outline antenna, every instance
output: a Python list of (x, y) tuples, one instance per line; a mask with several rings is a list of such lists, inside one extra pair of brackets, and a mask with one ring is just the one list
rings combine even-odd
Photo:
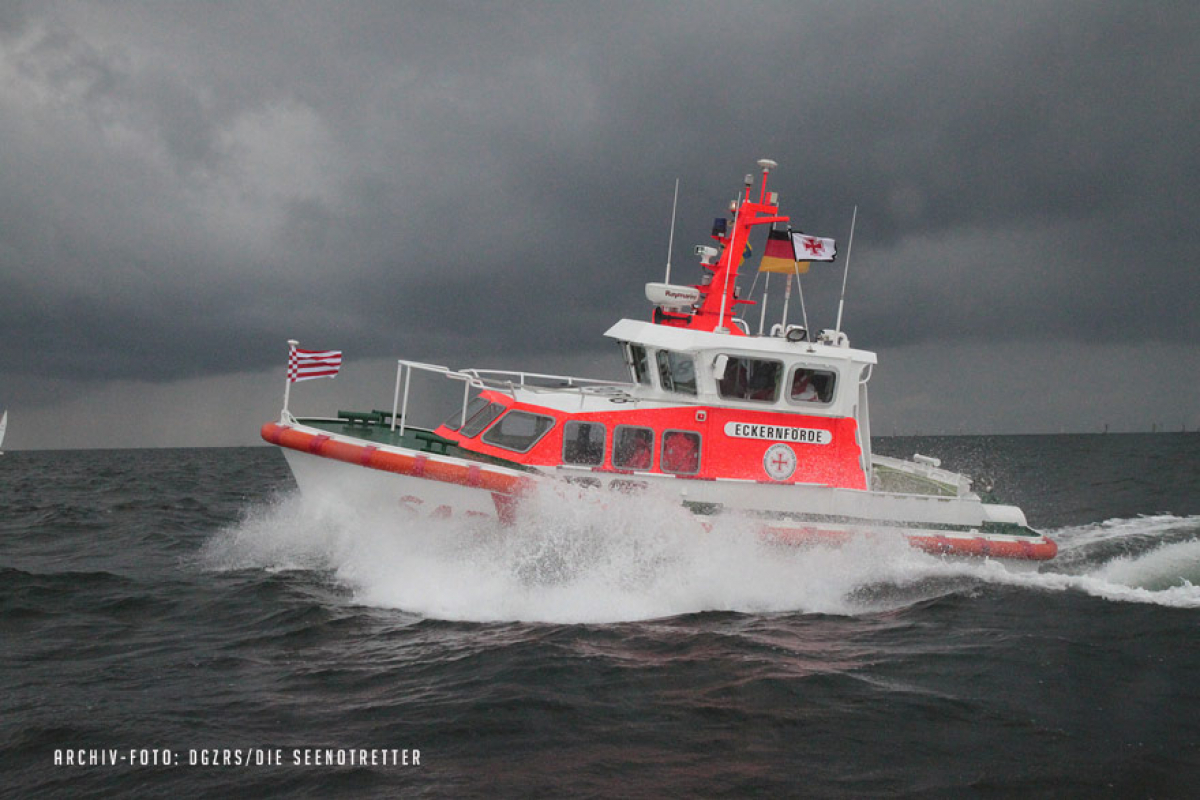
[(757, 165), (763, 170), (762, 187), (759, 202), (762, 203), (766, 197), (766, 189), (767, 177), (770, 171), (778, 166), (778, 163), (773, 160), (764, 158), (757, 161)]
[(843, 283), (839, 302), (837, 318), (835, 328), (835, 333), (840, 333), (842, 320), (847, 280), (857, 213), (857, 206), (855, 204), (852, 219), (852, 224), (847, 249), (846, 263), (844, 268)]
[(673, 242), (676, 220), (676, 214), (679, 184), (678, 177), (675, 182), (675, 186), (671, 225), (665, 278), (664, 283), (670, 284), (671, 260), (673, 246)]

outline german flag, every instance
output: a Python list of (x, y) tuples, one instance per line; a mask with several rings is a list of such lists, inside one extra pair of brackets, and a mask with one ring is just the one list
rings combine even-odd
[(759, 272), (790, 274), (795, 272), (806, 273), (809, 266), (808, 262), (797, 262), (793, 241), (788, 231), (771, 228), (760, 265)]

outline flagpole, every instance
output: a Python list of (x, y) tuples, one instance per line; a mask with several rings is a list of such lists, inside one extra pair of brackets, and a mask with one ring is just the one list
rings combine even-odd
[(290, 368), (292, 356), (299, 343), (296, 339), (288, 339), (289, 349), (288, 367), (285, 371), (285, 389), (283, 407), (281, 414), (281, 422), (286, 422), (290, 416), (289, 405), (291, 380), (290, 373)]
[(793, 275), (788, 273), (785, 289), (785, 297), (782, 314), (781, 323), (781, 327), (786, 335), (787, 323), (787, 317), (790, 300)]
[(835, 333), (840, 333), (842, 320), (847, 280), (857, 213), (857, 206), (855, 204), (852, 219), (852, 224), (847, 248), (846, 263), (844, 269), (843, 283), (840, 297), (837, 318), (835, 328)]
[[(803, 296), (802, 283), (800, 278), (799, 265), (799, 259), (794, 248), (794, 232), (789, 224), (787, 228), (789, 242), (792, 242), (793, 268), (801, 306), (802, 314), (802, 323), (806, 332), (809, 330), (806, 309)], [(786, 325), (787, 304), (785, 299), (784, 319), (782, 325), (784, 331), (786, 336), (787, 323)], [(790, 294), (792, 275), (788, 274), (788, 294)]]
[(764, 291), (760, 316), (760, 321), (759, 336), (763, 335), (765, 324), (765, 318), (769, 293), (770, 272), (767, 272), (764, 284)]
[(806, 332), (809, 330), (809, 326), (807, 318), (806, 307), (803, 295), (802, 282), (798, 268), (798, 260), (795, 267), (796, 273), (796, 281), (798, 293), (802, 311), (802, 322)]

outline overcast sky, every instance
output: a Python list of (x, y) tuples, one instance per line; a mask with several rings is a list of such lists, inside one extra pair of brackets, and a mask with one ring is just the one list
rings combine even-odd
[[(875, 433), (1113, 431), (1200, 428), (1200, 3), (1186, 2), (602, 2), (7, 2), (0, 4), (0, 406), (11, 410), (7, 449), (256, 443), (260, 424), (279, 415), (287, 339), (346, 351), (346, 369), (337, 379), (296, 385), (293, 411), (391, 406), (392, 360), (399, 356), (465, 367), (552, 370), (607, 377), (620, 374), (616, 347), (601, 335), (619, 317), (647, 318), (643, 283), (663, 279), (675, 178), (681, 182), (672, 281), (695, 282), (701, 273), (690, 254), (761, 157), (780, 162), (770, 182), (799, 229), (845, 242), (858, 205), (844, 325), (853, 344), (881, 355), (871, 386)], [(814, 266), (804, 285), (811, 327), (833, 327), (843, 264)]]

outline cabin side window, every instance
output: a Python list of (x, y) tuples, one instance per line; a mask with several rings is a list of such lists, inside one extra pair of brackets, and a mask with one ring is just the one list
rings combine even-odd
[(833, 400), (836, 381), (836, 372), (803, 367), (799, 367), (794, 370), (789, 386), (789, 399), (798, 402), (805, 402), (821, 404), (828, 404)]
[(564, 425), (563, 442), (563, 460), (565, 464), (589, 466), (598, 466), (603, 463), (606, 440), (606, 431), (604, 425), (590, 422), (569, 421)]
[(548, 416), (538, 415), (523, 411), (514, 410), (506, 414), (482, 436), (482, 442), (516, 452), (527, 452), (553, 427), (554, 419)]
[(649, 386), (651, 384), (648, 359), (645, 347), (639, 344), (627, 343), (626, 348), (626, 360), (630, 370), (632, 378), (635, 383)]
[(690, 355), (666, 350), (658, 350), (656, 356), (661, 385), (665, 391), (695, 396), (697, 392), (694, 361)]
[(478, 396), (471, 400), (464, 413), (461, 406), (446, 420), (441, 424), (451, 430), (458, 431), (465, 420), (469, 421), (481, 410), (489, 404), (489, 401), (483, 397)]
[[(468, 438), (476, 436), (502, 413), (505, 408), (503, 404), (492, 402), (481, 396), (473, 399), (468, 405), (464, 414), (461, 408), (442, 424), (453, 431), (458, 431), (462, 428), (462, 435)], [(464, 417), (466, 422), (462, 424)]]
[(472, 414), (468, 408), (467, 421), (462, 430), (462, 436), (469, 438), (473, 438), (486, 428), (504, 412), (506, 406), (500, 403), (490, 402)]
[(689, 431), (669, 430), (664, 433), (660, 463), (663, 471), (679, 474), (689, 475), (698, 473), (700, 468), (701, 438), (698, 433)]
[(629, 426), (617, 426), (614, 433), (613, 456), (613, 467), (618, 469), (635, 470), (649, 470), (652, 464), (654, 445), (654, 431), (649, 428)]
[[(779, 398), (783, 367), (782, 362), (745, 357), (721, 355), (717, 357), (718, 391), (721, 397), (725, 399), (774, 402)], [(718, 368), (724, 360), (724, 371)]]

